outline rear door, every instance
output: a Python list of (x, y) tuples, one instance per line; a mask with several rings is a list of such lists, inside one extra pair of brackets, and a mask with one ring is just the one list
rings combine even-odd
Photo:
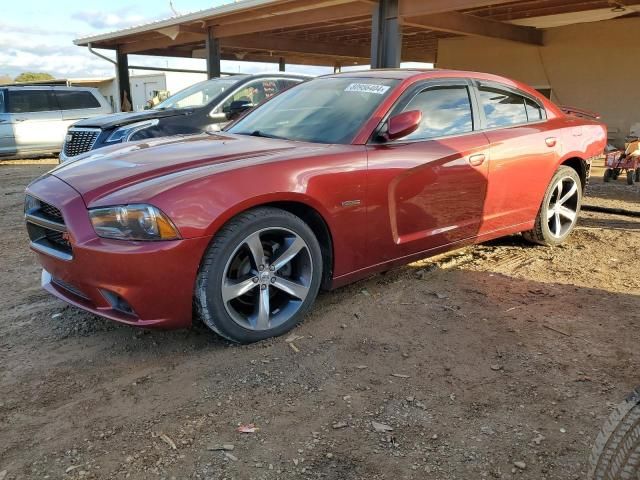
[(12, 115), (6, 111), (7, 90), (3, 89), (0, 89), (0, 156), (12, 155), (16, 153), (15, 139), (14, 137)]
[(466, 79), (425, 82), (407, 92), (392, 110), (391, 116), (404, 111), (421, 110), (423, 119), (419, 128), (412, 134), (396, 141), (372, 143), (368, 147), (368, 236), (370, 240), (370, 250), (380, 262), (434, 249), (476, 236), (482, 222), (489, 161), (489, 146), (485, 135), (478, 131), (478, 119), (470, 84)]
[(87, 118), (101, 113), (102, 106), (98, 100), (91, 92), (86, 90), (60, 89), (54, 89), (53, 93), (55, 97), (62, 114), (62, 119), (65, 131), (69, 125), (79, 120)]
[(485, 220), (481, 234), (529, 222), (536, 216), (543, 196), (560, 154), (560, 143), (548, 126), (544, 107), (534, 98), (523, 92), (495, 82), (475, 82), (483, 127), (490, 144), (491, 163), (489, 169), (489, 180), (485, 205)]
[(23, 87), (9, 90), (7, 109), (12, 118), (17, 153), (59, 151), (66, 131), (62, 123), (62, 115), (53, 96), (51, 88), (40, 88)]

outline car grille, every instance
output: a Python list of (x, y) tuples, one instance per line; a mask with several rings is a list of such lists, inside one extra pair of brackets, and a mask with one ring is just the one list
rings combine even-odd
[(52, 220), (62, 223), (64, 223), (62, 215), (59, 209), (47, 203), (40, 201), (40, 212), (45, 216)]
[(70, 242), (63, 216), (60, 210), (56, 207), (48, 203), (27, 195), (25, 202), (25, 218), (28, 232), (32, 247), (44, 253), (68, 260), (72, 259), (72, 246)]
[(97, 138), (100, 133), (100, 129), (76, 129), (72, 128), (68, 130), (67, 138), (70, 140), (65, 140), (63, 151), (66, 156), (73, 157), (85, 152), (91, 150)]
[(80, 289), (69, 283), (57, 278), (52, 277), (52, 283), (61, 288), (74, 295), (84, 299), (89, 299)]

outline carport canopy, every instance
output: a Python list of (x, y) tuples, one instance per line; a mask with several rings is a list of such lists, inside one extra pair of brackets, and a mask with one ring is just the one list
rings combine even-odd
[[(116, 50), (121, 101), (125, 90), (129, 99), (128, 54), (206, 59), (209, 78), (221, 76), (220, 60), (231, 60), (278, 63), (283, 71), (286, 63), (331, 66), (370, 65), (374, 68), (398, 67), (401, 61), (437, 63), (438, 40), (458, 36), (492, 37), (532, 45), (544, 45), (544, 21), (539, 20), (602, 10), (615, 12), (619, 8), (618, 17), (632, 4), (640, 4), (640, 0), (613, 1), (609, 0), (342, 0), (244, 0), (123, 30), (75, 40), (75, 44), (92, 48)], [(627, 14), (637, 15), (634, 9)]]

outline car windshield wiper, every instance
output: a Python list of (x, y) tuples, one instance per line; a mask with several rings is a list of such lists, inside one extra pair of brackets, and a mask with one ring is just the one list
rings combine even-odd
[(245, 133), (241, 134), (264, 138), (281, 139), (286, 140), (286, 138), (266, 133), (259, 130), (255, 130), (249, 134)]

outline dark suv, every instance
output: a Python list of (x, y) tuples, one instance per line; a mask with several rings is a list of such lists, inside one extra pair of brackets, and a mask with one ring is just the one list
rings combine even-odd
[(165, 136), (201, 133), (210, 129), (218, 129), (234, 119), (242, 113), (270, 97), (310, 78), (306, 75), (278, 73), (273, 74), (239, 75), (213, 79), (195, 84), (175, 94), (151, 109), (141, 112), (120, 113), (82, 120), (69, 127), (60, 157), (61, 162), (72, 160), (77, 156), (88, 151), (124, 142)]

